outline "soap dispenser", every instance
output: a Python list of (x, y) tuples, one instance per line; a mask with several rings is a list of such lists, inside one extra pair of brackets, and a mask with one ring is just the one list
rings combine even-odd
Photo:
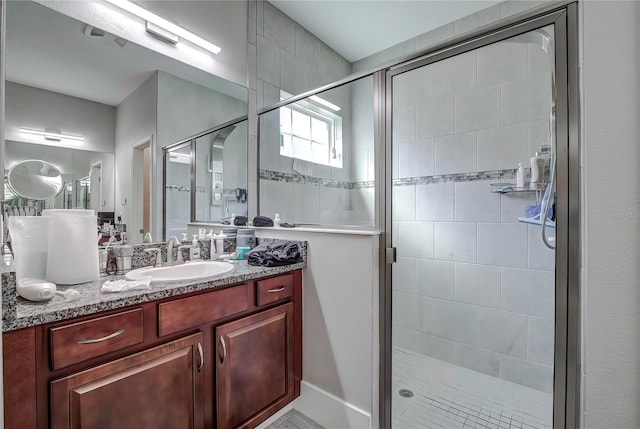
[(221, 233), (215, 236), (215, 244), (216, 254), (219, 256), (223, 254), (224, 254), (224, 242), (227, 237), (222, 231)]
[(281, 221), (279, 213), (276, 213), (273, 222), (273, 226), (276, 227), (280, 227), (281, 225)]
[(193, 235), (192, 245), (191, 246), (189, 250), (189, 257), (191, 261), (195, 260), (199, 260), (201, 256), (200, 255), (200, 250), (199, 243), (197, 237), (197, 235)]

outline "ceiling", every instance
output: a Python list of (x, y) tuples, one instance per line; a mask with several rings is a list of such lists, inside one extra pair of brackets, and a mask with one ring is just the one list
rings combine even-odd
[[(112, 35), (102, 38), (83, 36), (84, 24), (49, 8), (31, 1), (11, 1), (7, 3), (6, 78), (10, 81), (115, 106), (121, 102), (157, 70), (163, 71), (238, 98), (246, 98), (246, 89), (200, 70), (129, 42), (123, 47), (117, 46)], [(437, 1), (391, 0), (376, 1), (366, 0), (272, 0), (273, 4), (317, 36), (348, 60), (352, 62), (496, 3), (498, 1), (470, 0)]]
[(356, 0), (268, 0), (275, 6), (319, 38), (351, 63), (411, 38), (496, 4), (501, 1), (469, 0)]
[(32, 1), (8, 1), (7, 5), (6, 34), (6, 80), (114, 106), (118, 105), (156, 71), (160, 70), (237, 98), (246, 99), (246, 89), (240, 86), (130, 42), (122, 48), (114, 42), (114, 36), (108, 34), (102, 38), (90, 37), (83, 34), (85, 24)]

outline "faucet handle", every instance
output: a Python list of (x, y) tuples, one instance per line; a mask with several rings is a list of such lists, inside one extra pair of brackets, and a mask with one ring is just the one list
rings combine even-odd
[(176, 261), (177, 263), (181, 263), (185, 261), (184, 260), (182, 254), (182, 250), (185, 249), (190, 249), (191, 247), (191, 245), (183, 245), (178, 247), (178, 251)]
[(162, 264), (162, 259), (161, 252), (159, 248), (147, 248), (149, 249), (144, 249), (144, 252), (147, 253), (151, 253), (155, 252), (156, 256), (155, 268), (156, 267), (160, 267)]

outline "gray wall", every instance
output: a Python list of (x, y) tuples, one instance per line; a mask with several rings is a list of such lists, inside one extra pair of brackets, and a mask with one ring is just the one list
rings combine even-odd
[[(255, 211), (258, 205), (257, 192), (258, 183), (257, 166), (257, 122), (256, 109), (279, 102), (281, 89), (294, 95), (340, 79), (351, 73), (351, 64), (308, 31), (268, 2), (263, 0), (249, 0), (248, 48), (247, 55), (249, 81), (249, 209)], [(265, 208), (271, 218), (275, 213), (273, 206)], [(313, 203), (320, 205), (320, 191)], [(256, 212), (250, 212), (250, 217), (256, 216)]]
[(47, 127), (54, 127), (60, 129), (62, 133), (74, 135), (84, 136), (85, 140), (79, 148), (84, 150), (113, 153), (115, 149), (115, 125), (116, 113), (114, 107), (95, 102), (40, 89), (11, 82), (6, 82), (6, 119), (5, 136), (6, 140), (34, 142), (17, 131), (20, 127), (43, 130)]
[[(157, 98), (158, 74), (155, 73), (116, 107), (116, 205), (115, 212), (116, 218), (121, 212), (123, 223), (131, 223), (132, 189), (132, 173), (131, 168), (133, 152), (133, 147), (150, 136), (157, 148)], [(162, 202), (162, 192), (161, 188), (162, 178), (162, 159), (152, 152), (152, 164), (159, 173), (153, 176), (151, 187), (154, 191), (152, 195), (152, 202), (151, 225), (153, 225), (152, 234), (153, 238), (161, 236)], [(127, 204), (122, 206), (126, 198)]]

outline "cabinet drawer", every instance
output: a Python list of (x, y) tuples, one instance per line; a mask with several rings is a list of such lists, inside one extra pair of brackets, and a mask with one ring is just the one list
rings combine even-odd
[(98, 356), (128, 347), (143, 342), (143, 310), (140, 308), (69, 325), (49, 329), (50, 340), (52, 369), (59, 369)]
[(158, 316), (159, 320), (159, 335), (163, 336), (201, 325), (205, 323), (246, 311), (248, 307), (248, 288), (247, 283), (229, 288), (189, 297), (159, 304)]
[(293, 275), (289, 274), (263, 280), (257, 282), (256, 299), (256, 305), (261, 306), (293, 296)]

